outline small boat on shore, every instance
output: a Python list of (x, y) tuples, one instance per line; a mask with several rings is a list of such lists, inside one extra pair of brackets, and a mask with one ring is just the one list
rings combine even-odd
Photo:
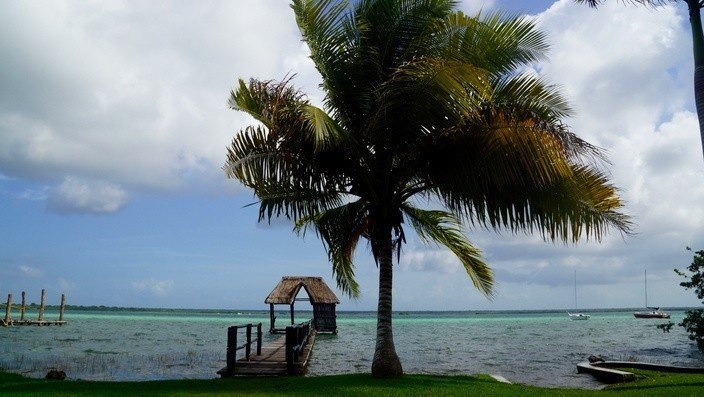
[(647, 285), (647, 269), (644, 273), (645, 289), (645, 306), (647, 310), (643, 311), (638, 311), (633, 313), (635, 318), (639, 318), (650, 319), (654, 318), (657, 319), (665, 319), (670, 318), (670, 314), (663, 311), (658, 307), (649, 307), (647, 300), (648, 296)]

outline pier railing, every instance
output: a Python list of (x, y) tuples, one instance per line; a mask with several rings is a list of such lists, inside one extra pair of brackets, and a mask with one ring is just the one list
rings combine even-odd
[(314, 330), (312, 326), (312, 320), (295, 325), (287, 326), (286, 329), (286, 356), (287, 370), (290, 374), (294, 372), (294, 365), (299, 362), (300, 354), (307, 345), (309, 340), (309, 337)]
[[(245, 349), (245, 356), (246, 360), (250, 360), (252, 342), (256, 342), (256, 355), (261, 355), (262, 341), (262, 323), (255, 324), (249, 323), (249, 324), (230, 326), (228, 328), (226, 360), (228, 370), (233, 370), (235, 367), (237, 358), (236, 357), (237, 351)], [(238, 332), (241, 330), (245, 330), (245, 343), (238, 345)], [(252, 328), (256, 328), (256, 338), (252, 340)]]

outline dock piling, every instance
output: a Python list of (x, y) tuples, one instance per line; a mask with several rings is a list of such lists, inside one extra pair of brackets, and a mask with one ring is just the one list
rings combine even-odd
[(12, 298), (12, 294), (8, 294), (5, 317), (3, 323), (4, 326), (8, 326), (11, 325), (11, 318), (10, 320), (11, 312)]
[(41, 293), (41, 297), (40, 306), (38, 314), (38, 320), (40, 323), (43, 321), (43, 317), (45, 308), (45, 297), (46, 293), (45, 289), (42, 289)]
[(25, 321), (26, 300), (26, 295), (25, 291), (22, 291), (21, 294), (21, 300), (20, 317), (20, 321)]
[(59, 321), (63, 321), (64, 314), (65, 308), (65, 294), (62, 294), (61, 296), (61, 300), (59, 317)]
[(227, 371), (234, 370), (236, 363), (237, 339), (237, 326), (229, 326), (227, 334), (227, 344), (226, 359)]
[(251, 343), (252, 325), (253, 324), (249, 323), (246, 326), (246, 337), (247, 343), (245, 347), (245, 356), (247, 360), (249, 360), (251, 352)]
[(257, 324), (257, 346), (256, 350), (257, 352), (257, 356), (261, 356), (262, 344), (262, 324), (261, 322)]

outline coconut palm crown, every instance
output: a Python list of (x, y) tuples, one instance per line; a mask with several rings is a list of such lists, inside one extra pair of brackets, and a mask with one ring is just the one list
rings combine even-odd
[(376, 345), (371, 374), (378, 377), (395, 377), (404, 373), (394, 346), (392, 328), (392, 292), (393, 260), (399, 258), (409, 225), (423, 241), (445, 247), (455, 254), (476, 288), (491, 298), (494, 284), (492, 271), (482, 259), (481, 252), (466, 238), (465, 231), (478, 228), (541, 234), (545, 240), (569, 243), (585, 238), (600, 239), (610, 227), (629, 233), (630, 219), (620, 211), (623, 205), (602, 168), (602, 152), (572, 133), (562, 120), (570, 114), (570, 107), (558, 89), (524, 68), (532, 62), (543, 59), (547, 47), (544, 36), (529, 19), (496, 14), (470, 17), (457, 10), (454, 0), (357, 0), (351, 4), (336, 0), (294, 0), (292, 6), (297, 22), (322, 81), (325, 98), (322, 108), (314, 105), (286, 78), (281, 81), (240, 80), (230, 97), (230, 107), (251, 114), (259, 123), (241, 130), (232, 141), (224, 168), (227, 174), (252, 189), (259, 200), (259, 221), (285, 216), (294, 222), (297, 233), (313, 230), (323, 242), (339, 289), (353, 298), (359, 296), (359, 286), (355, 279), (353, 256), (360, 239), (367, 241), (379, 270), (379, 288)]

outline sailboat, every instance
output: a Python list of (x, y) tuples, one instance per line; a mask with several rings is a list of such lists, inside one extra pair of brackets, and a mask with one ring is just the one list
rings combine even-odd
[[(568, 311), (567, 313), (571, 320), (589, 320), (591, 316), (589, 314), (579, 313), (571, 313)], [(575, 269), (574, 276), (574, 292), (575, 310), (577, 310), (577, 288), (576, 275), (576, 271)]]
[(670, 314), (665, 312), (661, 311), (659, 307), (649, 307), (647, 301), (648, 296), (647, 287), (647, 271), (646, 269), (644, 274), (645, 286), (645, 303), (646, 311), (640, 311), (634, 312), (634, 317), (639, 318), (658, 318), (663, 319), (670, 318)]

